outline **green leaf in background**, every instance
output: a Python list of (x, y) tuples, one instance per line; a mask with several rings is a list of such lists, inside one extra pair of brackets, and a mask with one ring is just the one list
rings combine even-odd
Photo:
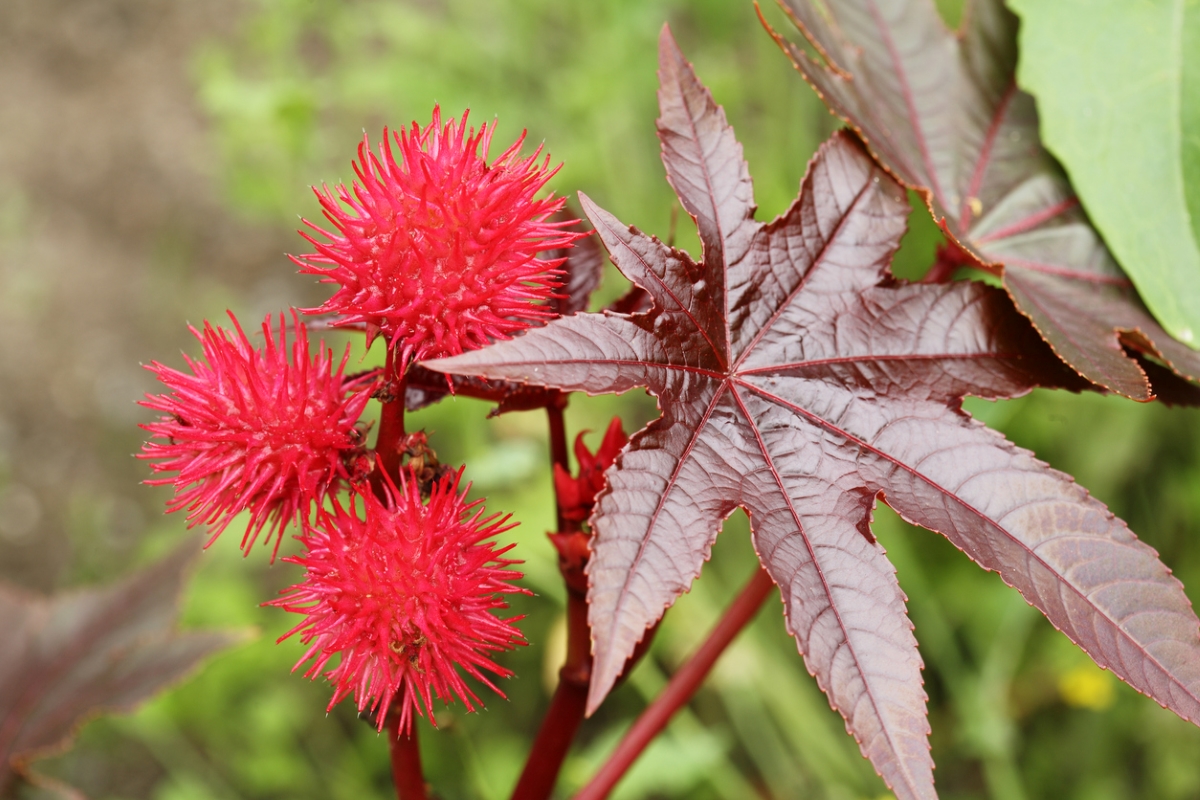
[(1181, 61), (1182, 65), (1181, 102), (1181, 153), (1184, 187), (1194, 240), (1200, 243), (1200, 0), (1180, 0), (1182, 7), (1182, 34)]
[(1043, 142), (1065, 165), (1087, 211), (1157, 319), (1172, 335), (1193, 347), (1200, 347), (1200, 0), (1148, 0), (1098, 4), (1089, 0), (1010, 0), (1021, 19), (1019, 82), (1037, 98)]

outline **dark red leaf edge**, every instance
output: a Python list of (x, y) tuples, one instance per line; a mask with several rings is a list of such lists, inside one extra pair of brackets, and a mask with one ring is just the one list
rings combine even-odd
[(878, 160), (902, 183), (921, 192), (944, 232), (982, 266), (1001, 274), (1010, 297), (1062, 359), (1091, 382), (1141, 402), (1155, 399), (1148, 378), (1126, 348), (1152, 357), (1189, 382), (1200, 381), (1200, 354), (1177, 342), (1156, 323), (1086, 217), (1059, 165), (1040, 144), (1034, 100), (1018, 89), (1015, 80), (1017, 19), (997, 0), (969, 1), (960, 34), (948, 31), (930, 0), (879, 3), (875, 0), (843, 0), (830, 4), (807, 0), (779, 0), (817, 53), (815, 58), (762, 23), (833, 112), (855, 128)]
[(754, 222), (748, 174), (729, 125), (665, 31), (660, 59), (663, 155), (669, 179), (701, 230), (703, 263), (621, 224), (584, 198), (584, 207), (618, 268), (656, 300), (650, 313), (576, 315), (478, 352), (427, 364), (430, 368), (600, 394), (645, 386), (658, 398), (662, 416), (637, 434), (610, 471), (594, 517), (589, 601), (595, 656), (590, 708), (599, 705), (637, 642), (698, 574), (723, 519), (737, 507), (747, 509), (759, 558), (783, 591), (788, 622), (808, 667), (886, 782), (900, 798), (935, 798), (918, 653), (893, 569), (869, 531), (870, 512), (879, 497), (910, 522), (942, 532), (985, 569), (997, 571), (1099, 663), (1192, 722), (1200, 722), (1200, 625), (1181, 586), (1148, 546), (1075, 483), (968, 417), (960, 406), (964, 393), (996, 398), (1020, 395), (1036, 384), (1081, 387), (998, 290), (972, 283), (911, 285), (891, 278), (886, 267), (903, 231), (907, 208), (903, 192), (845, 133), (833, 137), (814, 159), (793, 209), (767, 226)]
[(429, 370), (419, 365), (412, 365), (406, 374), (406, 410), (415, 411), (433, 404), (451, 394), (497, 403), (488, 416), (495, 416), (513, 411), (525, 411), (543, 408), (553, 403), (560, 393), (556, 390), (524, 385), (516, 382), (499, 380), (489, 380), (467, 376), (449, 376)]
[(1135, 350), (1129, 350), (1129, 356), (1135, 359), (1146, 374), (1157, 401), (1171, 407), (1191, 407), (1200, 406), (1200, 387), (1181, 378), (1172, 370), (1148, 358)]
[(185, 679), (207, 658), (248, 638), (245, 631), (175, 631), (179, 598), (190, 564), (201, 551), (198, 538), (192, 537), (160, 561), (115, 583), (41, 598), (0, 584), (0, 630), (4, 630), (5, 646), (0, 651), (0, 793), (19, 776), (68, 796), (74, 790), (33, 771), (33, 761), (67, 750), (78, 728), (98, 714), (127, 712), (159, 692)]

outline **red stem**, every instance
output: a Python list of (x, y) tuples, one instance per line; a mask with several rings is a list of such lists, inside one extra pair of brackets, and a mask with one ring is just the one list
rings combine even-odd
[[(566, 660), (559, 673), (559, 681), (521, 775), (510, 800), (546, 800), (551, 796), (563, 763), (584, 718), (592, 665), (591, 632), (588, 618), (586, 565), (590, 554), (590, 535), (583, 532), (581, 521), (563, 519), (563, 503), (556, 490), (556, 507), (559, 531), (550, 537), (559, 553), (559, 567), (567, 589), (567, 614), (568, 636)], [(569, 471), (568, 446), (563, 413), (569, 396), (564, 393), (557, 393), (546, 405), (550, 430), (551, 463)], [(648, 631), (624, 665), (622, 677), (628, 674), (648, 650), (658, 625)]]
[[(512, 800), (545, 800), (550, 797), (562, 765), (585, 714), (592, 661), (586, 597), (587, 585), (583, 571), (588, 547), (579, 522), (564, 520), (561, 500), (556, 493), (556, 515), (559, 534), (554, 538), (560, 553), (559, 564), (567, 589), (567, 618), (568, 638), (565, 662), (559, 673), (559, 682), (517, 784), (511, 796)], [(551, 463), (569, 471), (569, 453), (563, 413), (567, 403), (567, 395), (561, 393), (546, 409), (549, 426)]]
[(643, 712), (623, 738), (615, 751), (588, 784), (573, 800), (604, 800), (646, 747), (665, 727), (675, 712), (689, 701), (719, 657), (740, 631), (752, 620), (773, 588), (774, 583), (765, 570), (760, 568), (729, 607), (722, 618), (699, 648), (672, 677), (666, 687)]
[[(385, 380), (383, 392), (380, 425), (376, 441), (376, 471), (385, 474), (398, 484), (405, 433), (404, 421), (406, 384), (404, 375), (397, 373), (393, 349), (388, 348), (384, 372)], [(375, 486), (377, 494), (383, 489), (377, 480)]]
[(567, 615), (568, 619), (568, 641), (566, 662), (559, 672), (559, 682), (531, 750), (523, 771), (511, 796), (512, 800), (545, 800), (551, 796), (562, 765), (584, 717), (592, 662), (590, 647), (590, 630), (587, 620), (587, 603), (584, 595), (568, 587)]
[(394, 704), (387, 720), (387, 727), (389, 736), (392, 773), (398, 800), (428, 800), (428, 792), (423, 775), (420, 757), (417, 728), (414, 724), (409, 733), (402, 733), (399, 728), (401, 717), (398, 709)]
[[(388, 348), (384, 373), (385, 383), (381, 398), (381, 419), (375, 447), (376, 459), (375, 473), (370, 477), (374, 491), (382, 500), (386, 500), (387, 492), (382, 477), (385, 473), (395, 485), (399, 484), (405, 437), (404, 417), (405, 405), (405, 380), (403, 374), (397, 374), (393, 348)], [(401, 715), (399, 706), (405, 693), (401, 690), (389, 710), (387, 721), (392, 772), (398, 800), (429, 800), (421, 764), (416, 725), (407, 733), (399, 731)]]

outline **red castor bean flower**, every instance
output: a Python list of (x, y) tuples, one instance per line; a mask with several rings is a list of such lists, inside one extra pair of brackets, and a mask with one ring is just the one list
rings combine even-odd
[(410, 732), (414, 714), (430, 717), (433, 696), (448, 703), (459, 697), (469, 712), (482, 703), (464, 681), (458, 669), (504, 696), (483, 671), (505, 678), (513, 673), (492, 660), (491, 654), (526, 643), (514, 624), (522, 617), (500, 618), (491, 612), (508, 607), (500, 595), (526, 591), (509, 583), (523, 576), (508, 567), (519, 562), (503, 557), (513, 545), (499, 546), (492, 539), (515, 526), (498, 514), (485, 517), (480, 501), (466, 502), (468, 486), (459, 493), (461, 470), (434, 481), (427, 503), (422, 500), (417, 480), (404, 470), (398, 487), (385, 482), (386, 503), (368, 491), (354, 495), (348, 508), (334, 498), (331, 509), (322, 509), (302, 537), (307, 551), (284, 560), (304, 567), (305, 579), (271, 604), (306, 617), (279, 641), (296, 634), (309, 647), (295, 668), (311, 660), (304, 676), (315, 678), (336, 654), (341, 660), (324, 674), (335, 688), (329, 708), (353, 693), (359, 711), (375, 713), (381, 731), (390, 706), (395, 702), (402, 732)]
[(171, 392), (163, 395), (149, 395), (140, 405), (165, 413), (158, 421), (140, 426), (153, 435), (138, 457), (152, 460), (155, 473), (174, 472), (175, 476), (146, 480), (149, 485), (174, 485), (177, 494), (167, 504), (168, 511), (186, 510), (189, 525), (211, 525), (212, 543), (242, 510), (251, 514), (241, 546), (247, 554), (264, 528), (267, 542), (274, 538), (276, 553), (285, 527), (307, 516), (311, 503), (320, 503), (337, 484), (355, 481), (367, 471), (358, 421), (369, 396), (373, 377), (345, 378), (348, 350), (334, 370), (330, 350), (322, 343), (312, 358), (305, 328), (293, 311), (290, 351), (284, 315), (280, 315), (277, 334), (272, 331), (270, 317), (263, 323), (264, 347), (255, 350), (232, 313), (233, 333), (205, 322), (202, 332), (191, 329), (202, 344), (203, 356), (195, 360), (184, 355), (190, 374), (155, 362), (148, 366)]
[(561, 282), (560, 260), (537, 259), (537, 252), (569, 246), (583, 235), (564, 230), (576, 221), (548, 221), (563, 206), (563, 198), (535, 197), (557, 170), (549, 168), (549, 155), (539, 163), (541, 148), (525, 159), (518, 157), (525, 134), (488, 165), (486, 157), (495, 125), (467, 129), (467, 116), (442, 124), (439, 109), (435, 107), (430, 125), (385, 134), (378, 155), (371, 152), (366, 136), (359, 147), (353, 188), (314, 190), (334, 233), (304, 221), (324, 242), (301, 230), (317, 252), (292, 259), (305, 271), (340, 286), (326, 304), (305, 312), (338, 314), (336, 324), (365, 326), (370, 339), (380, 332), (396, 351), (401, 369), (413, 360), (455, 355), (507, 337), (553, 316), (547, 304)]

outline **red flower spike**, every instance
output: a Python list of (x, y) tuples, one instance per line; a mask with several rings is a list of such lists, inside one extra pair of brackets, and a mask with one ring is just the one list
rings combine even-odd
[(564, 198), (534, 197), (558, 169), (550, 169), (548, 155), (539, 163), (541, 147), (525, 160), (518, 157), (525, 133), (488, 166), (486, 156), (495, 125), (466, 129), (467, 114), (442, 126), (439, 107), (435, 107), (430, 126), (385, 134), (377, 157), (366, 138), (359, 147), (352, 192), (343, 185), (314, 191), (336, 233), (328, 232), (304, 219), (304, 223), (329, 242), (321, 242), (303, 230), (300, 234), (316, 248), (316, 253), (291, 258), (305, 272), (341, 286), (325, 304), (305, 313), (335, 313), (341, 325), (365, 325), (370, 340), (380, 332), (398, 352), (402, 367), (414, 360), (457, 354), (505, 338), (555, 315), (547, 303), (560, 284), (562, 259), (544, 260), (535, 257), (539, 251), (569, 247), (585, 234), (565, 230), (577, 220), (546, 221), (563, 206)]
[(590, 516), (597, 495), (606, 485), (604, 473), (628, 441), (619, 417), (614, 417), (607, 429), (604, 437), (594, 456), (582, 441), (585, 432), (578, 435), (574, 444), (575, 454), (580, 467), (578, 477), (572, 478), (561, 465), (555, 464), (554, 469), (555, 486), (564, 519), (581, 522)]
[(529, 592), (508, 583), (524, 576), (508, 567), (521, 562), (502, 557), (513, 545), (499, 547), (490, 539), (516, 526), (497, 513), (484, 518), (481, 501), (465, 502), (469, 485), (459, 493), (461, 469), (434, 482), (428, 502), (423, 504), (416, 479), (402, 471), (399, 488), (387, 482), (387, 503), (368, 492), (354, 494), (348, 509), (334, 498), (331, 510), (322, 508), (302, 538), (308, 550), (303, 555), (284, 559), (306, 568), (305, 580), (270, 603), (306, 618), (278, 641), (297, 634), (309, 648), (294, 668), (313, 661), (303, 674), (314, 679), (339, 652), (340, 664), (324, 673), (335, 689), (328, 709), (352, 693), (360, 713), (370, 709), (382, 731), (390, 705), (399, 696), (400, 730), (410, 732), (413, 713), (430, 718), (433, 695), (448, 703), (459, 697), (470, 712), (482, 703), (460, 676), (459, 669), (505, 697), (482, 670), (507, 678), (513, 673), (493, 661), (489, 654), (526, 644), (515, 623), (523, 617), (498, 618), (490, 612), (507, 607), (500, 594)]
[(315, 357), (311, 359), (306, 329), (293, 310), (290, 354), (284, 315), (280, 315), (277, 337), (273, 332), (269, 315), (262, 325), (265, 347), (255, 350), (231, 312), (235, 334), (205, 322), (203, 332), (190, 328), (202, 344), (203, 356), (196, 360), (184, 356), (191, 375), (155, 362), (148, 366), (172, 393), (149, 396), (139, 404), (166, 414), (157, 421), (139, 426), (153, 434), (138, 457), (157, 461), (151, 465), (155, 473), (175, 472), (176, 476), (146, 480), (151, 485), (174, 485), (177, 494), (167, 505), (168, 512), (186, 509), (189, 526), (204, 523), (212, 527), (211, 545), (240, 511), (250, 510), (250, 520), (241, 544), (247, 555), (261, 531), (268, 528), (266, 543), (275, 537), (275, 556), (285, 527), (307, 517), (310, 503), (319, 503), (339, 483), (356, 481), (364, 471), (361, 431), (355, 426), (370, 395), (373, 374), (348, 380), (344, 375), (349, 349), (334, 370), (331, 353), (322, 342)]

